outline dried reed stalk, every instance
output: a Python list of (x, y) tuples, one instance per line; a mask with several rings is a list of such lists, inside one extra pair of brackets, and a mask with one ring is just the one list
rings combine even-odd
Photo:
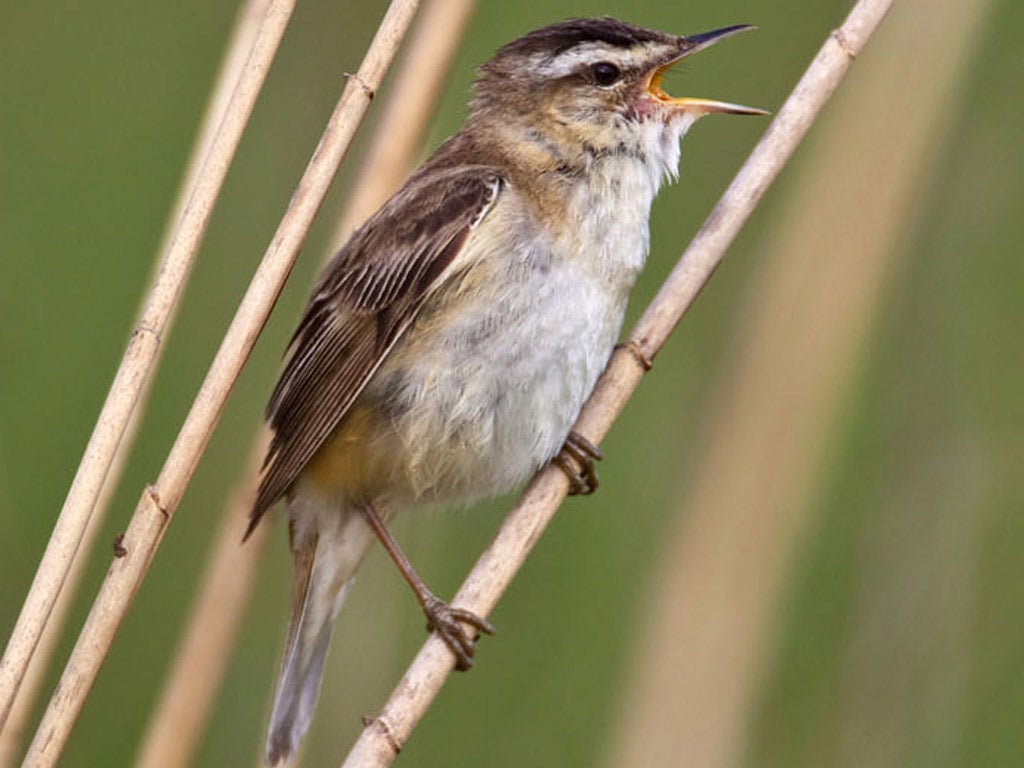
[[(192, 615), (160, 702), (152, 718), (136, 763), (137, 768), (181, 768), (188, 765), (208, 715), (251, 592), (247, 587), (254, 575), (252, 565), (261, 554), (267, 526), (261, 526), (244, 554), (239, 552), (238, 538), (255, 492), (255, 481), (269, 441), (268, 430), (261, 429), (255, 442), (244, 478), (230, 500), (222, 527), (213, 549)], [(406, 176), (418, 152), (437, 97), (475, 0), (430, 0), (421, 10), (356, 180), (341, 218), (336, 239), (344, 238), (391, 194)], [(215, 609), (218, 604), (230, 604), (231, 611)]]
[(268, 442), (266, 431), (262, 429), (250, 457), (244, 481), (237, 487), (229, 500), (201, 582), (202, 586), (166, 685), (149, 725), (136, 762), (136, 768), (183, 768), (190, 763), (228, 665), (227, 659), (250, 598), (256, 569), (266, 544), (268, 527), (262, 527), (253, 534), (245, 546), (240, 546), (240, 538), (256, 493), (255, 479)]
[[(233, 78), (227, 73), (238, 65), (225, 61), (219, 93), (226, 94), (230, 83), (235, 87), (226, 108), (219, 99), (211, 103), (209, 114), (222, 113), (220, 120), (210, 120), (198, 145), (207, 144), (205, 150), (196, 153), (203, 165), (190, 174), (184, 188), (192, 190), (187, 205), (180, 206), (180, 216), (163, 252), (163, 256), (121, 362), (60, 513), (0, 665), (0, 730), (4, 727), (27, 668), (67, 576), (128, 425), (151, 376), (208, 221), (229, 166), (291, 12), (295, 0), (272, 0), (256, 37), (247, 49), (237, 33), (234, 57), (249, 50), (247, 63)], [(217, 131), (209, 139), (207, 131), (215, 125)]]
[[(14, 765), (18, 756), (39, 689), (49, 668), (49, 661), (60, 639), (62, 626), (73, 603), (76, 586), (88, 562), (88, 556), (96, 535), (102, 526), (102, 515), (98, 513), (107, 507), (117, 485), (116, 478), (120, 474), (126, 459), (128, 445), (122, 441), (100, 495), (97, 500), (97, 512), (92, 515), (83, 534), (80, 546), (74, 557), (63, 588), (60, 592), (33, 655), (30, 660), (7, 720), (0, 734), (0, 768), (9, 768)], [(126, 433), (127, 442), (138, 423), (137, 413), (131, 418)]]
[(421, 146), (427, 123), (433, 113), (444, 79), (475, 4), (475, 0), (434, 0), (424, 5), (409, 43), (407, 52), (398, 66), (392, 92), (381, 114), (380, 120), (332, 240), (331, 254), (337, 251), (355, 228), (379, 208), (396, 189), (408, 173)]
[(414, 0), (393, 0), (357, 73), (350, 77), (285, 215), (241, 303), (155, 484), (145, 489), (122, 540), (127, 554), (113, 561), (26, 757), (26, 765), (50, 766), (56, 763), (105, 655), (173, 515), (224, 406), (229, 393), (277, 297), (333, 177), (419, 3)]
[[(813, 520), (836, 426), (892, 274), (900, 269), (901, 243), (914, 228), (918, 198), (942, 146), (941, 135), (980, 36), (975, 34), (992, 0), (906, 0), (898, 6), (816, 134), (774, 233), (759, 248), (764, 264), (743, 301), (746, 319), (732, 360), (722, 361), (728, 378), (716, 384), (717, 400), (704, 430), (688, 498), (661, 554), (645, 630), (637, 642), (628, 695), (622, 703), (618, 731), (605, 766), (685, 764), (689, 768), (758, 764), (747, 752), (752, 713), (778, 628), (775, 624), (797, 550)], [(852, 734), (891, 732), (886, 739), (849, 738), (849, 765), (881, 765), (885, 760), (864, 758), (880, 740), (887, 755), (912, 728), (895, 711), (913, 709), (898, 695), (864, 696), (842, 714), (847, 723), (851, 712), (873, 723), (857, 722)], [(861, 685), (869, 664), (860, 664), (844, 692)], [(856, 646), (892, 651), (892, 644), (852, 644)], [(894, 124), (886, 110), (897, 103), (900, 119)], [(892, 666), (884, 665), (885, 678), (892, 683)]]
[[(136, 403), (109, 467), (104, 482), (59, 593), (14, 700), (14, 704), (0, 734), (0, 768), (12, 765), (20, 745), (24, 729), (54, 648), (59, 637), (80, 576), (88, 557), (95, 533), (100, 529), (110, 500), (119, 483), (122, 471), (131, 448), (153, 377), (146, 377)], [(244, 64), (252, 48), (270, 0), (248, 0), (237, 15), (226, 51), (221, 63), (212, 93), (186, 167), (186, 172), (157, 254), (166, 253), (180, 221), (193, 195), (205, 159), (226, 113), (233, 92), (241, 76)], [(178, 304), (171, 307), (167, 324), (171, 326)], [(152, 363), (154, 370), (159, 362), (160, 347)]]
[[(892, 0), (859, 0), (841, 27), (831, 34), (765, 134), (633, 330), (628, 346), (620, 348), (613, 356), (574, 428), (597, 443), (606, 433), (647, 370), (641, 361), (652, 359), (721, 260), (726, 249), (809, 128), (814, 119), (892, 4)], [(548, 467), (533, 480), (459, 590), (452, 604), (485, 616), (491, 611), (566, 495), (568, 480), (559, 469)], [(390, 765), (454, 667), (454, 658), (441, 639), (432, 633), (377, 717), (367, 725), (343, 764), (343, 768), (373, 768)]]

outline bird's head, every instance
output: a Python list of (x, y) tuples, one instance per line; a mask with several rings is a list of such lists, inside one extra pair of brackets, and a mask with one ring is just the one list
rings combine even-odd
[(473, 107), (474, 116), (485, 116), (513, 122), (549, 141), (582, 141), (598, 147), (634, 146), (655, 127), (659, 136), (677, 140), (696, 119), (708, 113), (765, 114), (764, 110), (708, 99), (669, 96), (662, 88), (662, 75), (677, 62), (729, 36), (753, 28), (744, 24), (692, 36), (677, 36), (638, 27), (610, 18), (570, 20), (539, 29), (503, 46), (480, 70)]

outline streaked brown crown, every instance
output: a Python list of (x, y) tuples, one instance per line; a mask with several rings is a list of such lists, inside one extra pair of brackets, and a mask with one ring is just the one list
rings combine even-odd
[[(634, 26), (616, 19), (607, 17), (594, 19), (574, 19), (554, 24), (532, 32), (503, 46), (481, 67), (474, 88), (476, 95), (473, 105), (475, 109), (499, 106), (504, 109), (519, 103), (525, 110), (534, 110), (557, 91), (579, 90), (594, 84), (591, 72), (594, 65), (600, 62), (610, 62), (622, 70), (624, 76), (609, 93), (621, 92), (623, 83), (640, 80), (655, 67), (677, 56), (685, 45), (685, 38)], [(605, 97), (606, 106), (615, 99)]]
[(486, 72), (500, 72), (506, 70), (510, 62), (513, 66), (523, 58), (537, 54), (555, 56), (583, 43), (590, 42), (600, 42), (616, 48), (629, 49), (639, 44), (650, 43), (674, 44), (679, 38), (658, 31), (637, 27), (611, 17), (570, 19), (531, 32), (502, 46), (482, 68)]
[[(475, 85), (470, 124), (477, 118), (490, 123), (495, 116), (500, 116), (499, 122), (515, 122), (528, 131), (539, 131), (550, 139), (575, 144), (587, 139), (594, 130), (602, 130), (621, 115), (630, 115), (633, 107), (654, 69), (677, 58), (687, 45), (685, 38), (631, 25), (613, 18), (567, 20), (532, 32), (503, 46), (481, 67)], [(611, 81), (603, 81), (601, 66), (616, 74)], [(612, 144), (620, 139), (608, 137)]]

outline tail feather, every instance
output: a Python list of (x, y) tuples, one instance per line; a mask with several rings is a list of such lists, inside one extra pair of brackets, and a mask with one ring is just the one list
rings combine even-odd
[(353, 582), (353, 575), (372, 540), (372, 534), (358, 510), (318, 509), (295, 498), (289, 505), (294, 571), (292, 614), (276, 688), (265, 749), (266, 763), (271, 766), (286, 763), (292, 758), (310, 724), (318, 694), (334, 621)]

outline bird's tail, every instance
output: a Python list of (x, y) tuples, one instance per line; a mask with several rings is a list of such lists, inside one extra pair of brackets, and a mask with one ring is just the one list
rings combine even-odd
[(298, 494), (289, 503), (290, 534), (294, 565), (292, 612), (267, 735), (265, 754), (267, 764), (273, 766), (288, 762), (293, 756), (310, 723), (317, 697), (333, 624), (352, 583), (355, 571), (375, 538), (359, 508), (346, 506), (340, 509), (332, 504), (330, 510)]

